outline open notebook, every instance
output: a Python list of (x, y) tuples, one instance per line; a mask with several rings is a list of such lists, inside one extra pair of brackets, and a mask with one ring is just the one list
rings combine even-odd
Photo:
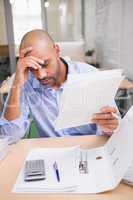
[[(20, 172), (15, 185), (12, 192), (49, 192), (47, 193), (56, 192), (62, 192), (85, 193), (97, 193), (106, 191), (114, 189), (119, 184), (133, 160), (133, 133), (132, 135), (133, 127), (133, 105), (121, 121), (119, 128), (110, 138), (105, 145), (97, 148), (91, 149), (87, 149), (83, 150), (78, 146), (74, 147), (62, 148), (44, 148), (34, 149), (30, 151), (26, 159), (34, 159), (38, 158), (45, 159), (46, 167), (46, 180), (34, 182), (25, 183), (23, 175), (23, 166)], [(57, 182), (51, 167), (52, 163), (56, 160), (59, 165), (60, 175), (60, 182)], [(87, 162), (87, 168), (86, 173), (81, 173), (80, 168), (79, 170), (80, 162), (85, 159)], [(81, 160), (81, 154), (83, 155)]]

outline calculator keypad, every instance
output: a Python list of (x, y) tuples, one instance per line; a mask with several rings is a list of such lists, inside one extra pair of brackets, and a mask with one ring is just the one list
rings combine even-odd
[(29, 181), (42, 180), (46, 178), (45, 169), (45, 167), (44, 160), (40, 160), (42, 159), (38, 160), (30, 160), (26, 161), (24, 169), (24, 179), (25, 181)]

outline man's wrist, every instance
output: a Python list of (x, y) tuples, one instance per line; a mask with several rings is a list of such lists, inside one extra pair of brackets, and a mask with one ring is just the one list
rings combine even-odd
[(102, 135), (107, 135), (111, 136), (113, 133), (113, 131), (107, 131), (109, 132), (105, 131), (102, 131)]
[(22, 83), (16, 79), (15, 78), (12, 86), (12, 88), (21, 88), (23, 85), (23, 83)]

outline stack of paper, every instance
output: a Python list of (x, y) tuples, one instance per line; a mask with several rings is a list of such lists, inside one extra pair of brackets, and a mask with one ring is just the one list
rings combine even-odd
[(109, 70), (105, 71), (99, 71), (86, 74), (78, 74), (70, 75), (64, 87), (64, 89), (59, 99), (59, 114), (55, 122), (55, 128), (60, 129), (72, 127), (88, 124), (93, 114), (100, 111), (101, 108), (108, 105), (110, 106), (114, 105), (114, 98), (121, 80), (123, 79), (121, 70)]

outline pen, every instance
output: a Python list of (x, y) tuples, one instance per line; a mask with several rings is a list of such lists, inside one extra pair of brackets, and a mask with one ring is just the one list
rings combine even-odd
[(53, 165), (54, 170), (56, 175), (57, 181), (60, 182), (60, 178), (59, 171), (56, 160)]

